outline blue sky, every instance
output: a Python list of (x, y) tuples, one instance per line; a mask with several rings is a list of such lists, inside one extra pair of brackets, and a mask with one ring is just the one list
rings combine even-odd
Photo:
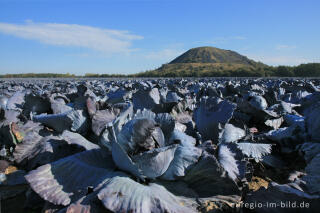
[(0, 74), (11, 73), (45, 72), (82, 74), (87, 73), (120, 73), (125, 74), (139, 72), (156, 68), (172, 60), (177, 56), (190, 48), (202, 46), (212, 46), (236, 51), (253, 59), (271, 65), (294, 65), (310, 62), (320, 62), (320, 29), (319, 25), (320, 17), (320, 1), (316, 0), (204, 0), (105, 0), (78, 1), (74, 0), (36, 0), (0, 0)]

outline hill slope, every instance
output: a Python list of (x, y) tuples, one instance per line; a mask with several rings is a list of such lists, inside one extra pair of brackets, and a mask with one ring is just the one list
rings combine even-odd
[(179, 56), (169, 63), (161, 66), (160, 68), (153, 70), (137, 74), (137, 76), (154, 76), (158, 77), (191, 76), (260, 76), (260, 71), (268, 66), (259, 62), (256, 62), (236, 52), (229, 50), (225, 50), (213, 47), (199, 47), (197, 48), (193, 48)]
[(236, 52), (229, 50), (225, 50), (213, 47), (199, 47), (197, 48), (193, 48), (189, 50), (183, 54), (179, 56), (169, 63), (170, 64), (181, 63), (229, 63), (238, 64), (251, 65), (255, 65), (256, 63), (255, 61), (251, 60), (244, 56), (239, 54)]

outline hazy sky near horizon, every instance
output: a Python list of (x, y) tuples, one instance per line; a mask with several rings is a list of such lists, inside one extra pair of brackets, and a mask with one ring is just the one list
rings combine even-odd
[(45, 0), (0, 0), (0, 74), (11, 73), (26, 73), (30, 72), (41, 73), (53, 72), (58, 73), (70, 73), (80, 75), (87, 73), (117, 73), (126, 74), (140, 72), (156, 68), (171, 61), (180, 54), (191, 48), (202, 46), (212, 46), (224, 49), (233, 50), (248, 57), (270, 65), (294, 65), (310, 62), (320, 62), (320, 29), (319, 25), (320, 17), (320, 0), (314, 0), (176, 0), (57, 0), (53, 1)]

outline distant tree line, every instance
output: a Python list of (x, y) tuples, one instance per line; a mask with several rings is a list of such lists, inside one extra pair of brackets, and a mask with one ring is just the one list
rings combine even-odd
[(235, 68), (230, 65), (230, 68), (226, 67), (204, 67), (176, 67), (177, 69), (170, 68), (165, 65), (160, 68), (156, 70), (148, 71), (139, 73), (134, 75), (136, 77), (320, 77), (320, 63), (309, 63), (307, 64), (302, 64), (298, 66), (255, 66), (257, 67), (250, 66)]
[(6, 74), (0, 75), (0, 78), (79, 78), (83, 77), (90, 78), (100, 78), (98, 77), (106, 78), (111, 77), (109, 78), (120, 77), (127, 77), (127, 75), (117, 74), (101, 74), (87, 73), (83, 76), (72, 74), (67, 73), (67, 74), (48, 73), (24, 73), (22, 74)]
[(129, 77), (320, 77), (320, 63), (310, 63), (306, 64), (302, 64), (297, 66), (265, 66), (267, 65), (251, 66), (237, 67), (232, 65), (232, 64), (224, 66), (203, 66), (193, 67), (190, 65), (182, 65), (172, 66), (164, 65), (158, 69), (139, 73), (135, 74), (126, 75), (122, 74), (101, 74), (87, 73), (83, 76), (77, 76), (73, 74), (36, 73), (16, 74), (8, 74), (0, 75), (0, 78), (73, 78), (77, 77), (96, 78), (106, 78)]
[(89, 78), (100, 78), (98, 77), (105, 78), (111, 78), (122, 77), (126, 77), (129, 75), (119, 74), (98, 74), (90, 73), (86, 73), (84, 76), (84, 77)]
[(8, 74), (0, 75), (0, 78), (70, 78), (77, 77), (76, 75), (67, 73), (66, 74), (48, 73), (25, 73), (21, 74)]

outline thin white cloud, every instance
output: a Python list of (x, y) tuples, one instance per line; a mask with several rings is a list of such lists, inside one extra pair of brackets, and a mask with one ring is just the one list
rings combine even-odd
[(276, 48), (278, 50), (290, 50), (298, 48), (294, 45), (290, 45), (280, 44), (281, 45), (277, 45)]
[(155, 51), (148, 53), (145, 57), (148, 59), (152, 59), (164, 61), (170, 61), (172, 60), (183, 53), (184, 52), (183, 50), (171, 49), (162, 49), (164, 50)]
[(22, 25), (6, 23), (0, 23), (0, 33), (11, 35), (21, 38), (39, 41), (39, 42), (51, 45), (66, 46), (81, 47), (99, 51), (107, 54), (118, 53), (128, 53), (134, 50), (131, 48), (133, 40), (143, 39), (142, 36), (132, 34), (127, 31), (107, 29), (81, 25), (73, 24), (44, 23), (35, 23), (29, 20), (24, 24)]

